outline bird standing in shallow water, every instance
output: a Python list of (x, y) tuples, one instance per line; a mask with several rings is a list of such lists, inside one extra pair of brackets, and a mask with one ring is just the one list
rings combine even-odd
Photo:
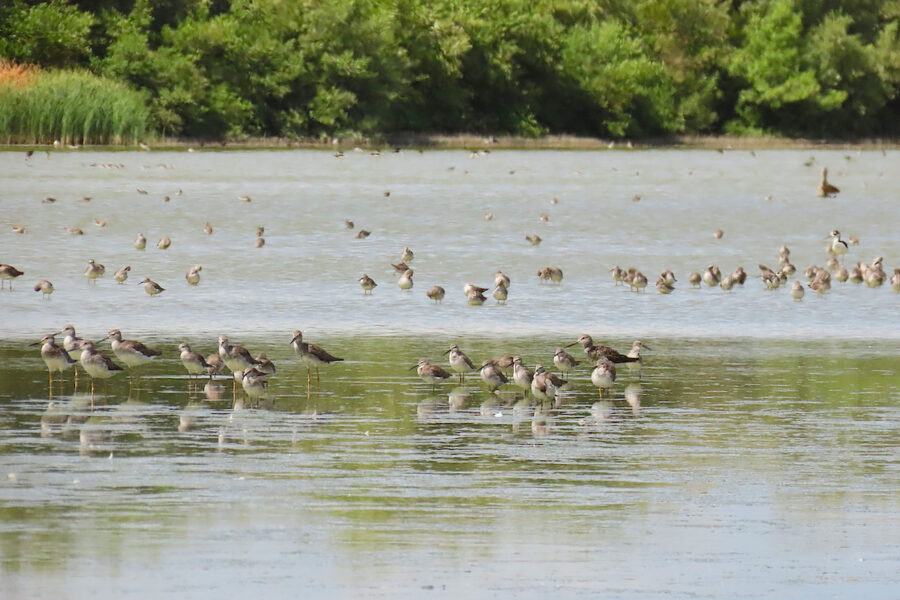
[(35, 285), (34, 290), (35, 292), (39, 291), (42, 292), (42, 299), (49, 299), (51, 294), (55, 291), (53, 284), (48, 280), (41, 280)]
[(131, 266), (124, 266), (116, 271), (114, 275), (115, 280), (120, 284), (122, 284), (127, 280)]
[(460, 378), (460, 382), (464, 382), (464, 373), (475, 371), (476, 369), (473, 363), (466, 354), (462, 352), (457, 344), (453, 344), (444, 354), (449, 354), (448, 358), (451, 369), (459, 374)]
[(603, 388), (611, 389), (616, 379), (616, 368), (614, 363), (610, 360), (604, 357), (600, 357), (597, 361), (591, 375), (591, 381), (598, 389), (600, 397), (603, 397)]
[(556, 352), (553, 358), (553, 361), (556, 367), (568, 378), (568, 373), (577, 366), (581, 362), (576, 360), (561, 347), (556, 349)]
[(88, 279), (89, 285), (92, 280), (96, 285), (96, 279), (102, 277), (105, 273), (105, 266), (102, 264), (96, 263), (94, 259), (89, 259), (89, 265), (84, 274)]
[(377, 287), (377, 283), (370, 277), (367, 274), (363, 274), (358, 280), (361, 286), (364, 291), (364, 295), (371, 294), (372, 290)]
[(107, 336), (99, 341), (110, 339), (113, 352), (117, 357), (121, 361), (131, 368), (137, 367), (152, 361), (156, 357), (161, 355), (161, 351), (150, 348), (138, 341), (134, 340), (123, 340), (121, 331), (117, 329), (113, 329), (109, 331)]
[(185, 277), (188, 284), (194, 286), (198, 285), (200, 281), (200, 271), (202, 270), (202, 266), (198, 264), (193, 267), (186, 273)]
[(480, 372), (480, 377), (487, 385), (490, 392), (494, 392), (502, 385), (509, 383), (507, 378), (494, 363), (492, 360), (484, 360)]
[(153, 281), (149, 278), (146, 278), (140, 282), (144, 287), (146, 293), (152, 297), (159, 294), (166, 290), (157, 283)]
[(817, 197), (832, 197), (841, 191), (838, 188), (830, 184), (827, 180), (828, 171), (827, 167), (823, 167), (822, 172), (821, 180), (817, 189)]
[(427, 296), (436, 303), (441, 303), (445, 295), (445, 290), (440, 286), (435, 285), (426, 292)]
[(41, 341), (31, 344), (32, 346), (41, 345), (41, 357), (48, 369), (50, 384), (52, 387), (53, 379), (53, 372), (58, 371), (62, 374), (66, 369), (70, 368), (77, 362), (70, 356), (66, 350), (55, 343), (55, 338), (54, 334), (49, 334), (42, 337)]
[(136, 249), (141, 250), (145, 250), (147, 241), (146, 237), (141, 233), (139, 233), (133, 245)]
[(89, 340), (81, 340), (80, 347), (82, 351), (79, 362), (84, 370), (91, 378), (91, 391), (92, 399), (91, 408), (93, 408), (94, 381), (96, 378), (105, 379), (112, 377), (118, 372), (123, 371), (122, 367), (116, 364), (108, 357), (95, 349), (93, 343)]
[(400, 277), (398, 281), (398, 285), (402, 291), (406, 291), (410, 290), (413, 286), (413, 270), (409, 269)]
[(317, 382), (320, 381), (319, 374), (319, 367), (329, 365), (335, 362), (343, 361), (344, 359), (333, 356), (322, 348), (314, 344), (310, 344), (303, 341), (302, 331), (295, 329), (292, 333), (293, 336), (290, 343), (293, 347), (301, 362), (306, 365), (308, 374), (307, 384), (309, 389), (311, 378), (311, 369), (315, 367), (317, 376)]
[(200, 354), (192, 351), (190, 345), (186, 343), (181, 343), (178, 347), (180, 351), (180, 360), (190, 376), (207, 374), (211, 377), (211, 373), (209, 372), (210, 366), (206, 359)]
[(440, 366), (431, 364), (426, 358), (420, 358), (416, 367), (418, 376), (426, 383), (431, 384), (433, 389), (436, 384), (453, 376), (441, 367)]
[(595, 361), (602, 357), (604, 357), (615, 363), (635, 362), (640, 360), (639, 356), (636, 358), (627, 356), (610, 347), (601, 345), (594, 345), (591, 336), (583, 333), (577, 340), (565, 347), (570, 347), (580, 343), (583, 347), (584, 352), (591, 360)]

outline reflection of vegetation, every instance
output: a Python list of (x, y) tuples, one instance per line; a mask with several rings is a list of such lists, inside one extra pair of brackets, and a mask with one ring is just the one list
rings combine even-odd
[[(648, 518), (683, 495), (711, 494), (735, 473), (778, 486), (774, 501), (792, 515), (799, 500), (839, 508), (854, 503), (863, 489), (869, 502), (895, 507), (894, 455), (899, 382), (892, 343), (871, 354), (863, 343), (656, 340), (641, 372), (622, 368), (613, 397), (600, 400), (584, 368), (573, 375), (573, 388), (560, 404), (539, 407), (507, 390), (502, 398), (489, 394), (476, 378), (431, 389), (409, 369), (421, 355), (438, 363), (452, 339), (365, 338), (316, 340), (348, 361), (323, 371), (322, 382), (306, 394), (306, 373), (284, 341), (270, 347), (252, 339), (240, 340), (255, 352), (263, 349), (279, 366), (272, 383), (273, 409), (231, 411), (231, 381), (223, 380), (223, 401), (204, 401), (202, 385), (193, 391), (175, 354), (146, 366), (144, 376), (131, 387), (124, 377), (109, 382), (109, 394), (92, 413), (86, 397), (56, 396), (51, 407), (46, 400), (47, 373), (35, 347), (0, 342), (0, 459), (6, 472), (24, 471), (7, 485), (28, 493), (4, 495), (0, 503), (0, 562), (7, 571), (61, 570), (87, 546), (114, 566), (132, 551), (144, 558), (165, 548), (135, 549), (134, 541), (152, 523), (159, 546), (192, 530), (197, 519), (233, 527), (251, 516), (313, 511), (307, 521), (341, 530), (336, 539), (363, 552), (409, 533), (420, 543), (453, 547), (460, 532), (496, 533), (498, 521), (523, 526), (552, 517), (571, 536), (591, 524)], [(457, 340), (475, 362), (515, 350), (531, 365), (540, 360), (548, 365), (557, 340)], [(180, 428), (184, 413), (190, 412), (191, 428)]]
[[(9, 0), (0, 9), (0, 57), (45, 68), (90, 69), (96, 74), (149, 94), (150, 126), (166, 135), (218, 138), (247, 136), (314, 136), (328, 134), (459, 131), (537, 136), (547, 132), (619, 137), (651, 134), (745, 132), (819, 136), (898, 133), (896, 96), (900, 82), (900, 43), (897, 5), (893, 0), (815, 2), (796, 0), (756, 0), (729, 3), (712, 0), (586, 1), (474, 0), (403, 0), (396, 2), (285, 0)], [(91, 110), (73, 117), (86, 120)], [(0, 93), (0, 106), (10, 100)]]

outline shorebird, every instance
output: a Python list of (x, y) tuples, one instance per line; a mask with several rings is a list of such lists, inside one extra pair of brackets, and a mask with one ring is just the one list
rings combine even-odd
[(42, 298), (49, 299), (51, 294), (55, 291), (53, 284), (48, 280), (41, 280), (35, 285), (34, 290), (36, 292), (40, 291), (42, 294)]
[(900, 292), (900, 268), (895, 268), (894, 273), (891, 277), (890, 282), (892, 287), (895, 292)]
[(453, 376), (440, 366), (431, 364), (426, 358), (419, 358), (416, 368), (418, 376), (426, 383), (431, 384), (433, 389), (436, 384)]
[(490, 392), (494, 392), (502, 385), (508, 383), (508, 379), (494, 363), (492, 360), (484, 360), (480, 372), (480, 377), (488, 387)]
[(405, 247), (401, 255), (401, 261), (405, 263), (412, 262), (414, 258), (414, 254), (409, 247)]
[(194, 286), (198, 285), (200, 281), (200, 271), (202, 270), (202, 266), (198, 264), (194, 266), (186, 273), (185, 277), (188, 284)]
[(839, 266), (833, 271), (833, 275), (839, 282), (844, 283), (848, 280), (849, 276), (849, 272), (846, 268), (841, 265), (837, 265)]
[(397, 274), (401, 275), (411, 268), (405, 262), (401, 262), (397, 264), (391, 264), (392, 267)]
[(564, 348), (558, 347), (553, 357), (553, 361), (555, 365), (566, 377), (568, 380), (568, 373), (578, 365), (580, 364), (580, 361), (575, 360), (571, 355), (565, 352)]
[(345, 218), (344, 222), (347, 229), (352, 229), (356, 226), (355, 225), (353, 221)]
[(827, 167), (823, 167), (821, 179), (817, 189), (817, 197), (832, 197), (841, 191), (838, 188), (830, 184), (827, 180), (828, 171)]
[(557, 391), (566, 384), (565, 382), (555, 375), (545, 370), (542, 365), (537, 364), (533, 376), (531, 384), (531, 390), (534, 397), (541, 400), (551, 401), (555, 399)]
[(0, 289), (2, 289), (6, 280), (10, 281), (10, 292), (13, 288), (12, 283), (14, 279), (24, 274), (25, 273), (8, 264), (0, 264)]
[(514, 357), (510, 355), (504, 355), (491, 360), (493, 361), (491, 362), (505, 374), (509, 373), (513, 366)]
[(227, 335), (219, 335), (219, 342), (218, 353), (226, 367), (232, 371), (235, 382), (240, 379), (239, 375), (244, 371), (258, 364), (257, 360), (253, 358), (247, 349), (241, 346), (230, 344)]
[(273, 362), (267, 358), (266, 353), (259, 353), (256, 358), (257, 364), (254, 368), (261, 373), (267, 376), (272, 376), (276, 374), (276, 368)]
[(291, 343), (302, 364), (306, 365), (308, 373), (308, 386), (310, 385), (311, 377), (311, 369), (315, 367), (317, 376), (317, 382), (320, 380), (319, 375), (319, 367), (329, 365), (335, 362), (343, 361), (344, 359), (333, 356), (322, 348), (314, 344), (310, 344), (303, 341), (302, 332), (299, 330), (293, 330), (292, 335)]
[(400, 278), (397, 283), (401, 290), (406, 291), (410, 290), (413, 286), (413, 275), (414, 273), (412, 269), (408, 269)]
[(791, 296), (796, 300), (800, 300), (804, 297), (805, 291), (803, 285), (798, 281), (794, 281), (791, 288)]
[(631, 287), (636, 291), (639, 292), (646, 288), (648, 281), (647, 277), (640, 272), (641, 271), (636, 271), (632, 277), (630, 283)]
[(249, 368), (240, 373), (242, 386), (249, 399), (258, 403), (259, 399), (266, 396), (268, 383), (266, 379), (266, 374), (254, 368)]
[(214, 374), (223, 372), (225, 370), (226, 366), (221, 356), (216, 352), (208, 355), (205, 359), (208, 365), (207, 372), (210, 379), (211, 380)]
[(538, 246), (542, 242), (542, 238), (536, 234), (526, 234), (525, 239), (533, 246)]
[(487, 221), (492, 221), (494, 217), (493, 213), (489, 212), (484, 215), (484, 220)]
[(111, 345), (113, 352), (120, 361), (130, 368), (138, 367), (151, 361), (157, 356), (161, 356), (161, 351), (150, 348), (138, 341), (134, 340), (123, 340), (120, 329), (111, 329), (105, 338), (98, 340), (101, 342), (107, 339), (111, 339)]
[(669, 294), (675, 289), (673, 285), (668, 283), (663, 277), (659, 277), (656, 282), (655, 286), (659, 293), (664, 295)]
[(530, 390), (532, 385), (533, 375), (532, 371), (525, 366), (520, 356), (515, 356), (513, 359), (513, 379), (514, 383), (525, 390), (526, 392)]
[(499, 283), (493, 290), (492, 294), (498, 303), (505, 303), (507, 299), (508, 295), (508, 291), (506, 287), (503, 283)]
[(717, 274), (718, 268), (714, 265), (709, 265), (702, 275), (703, 280), (707, 285), (711, 287), (715, 286), (719, 284), (721, 280), (721, 276)]
[(76, 227), (65, 227), (65, 230), (71, 235), (84, 235), (84, 231), (80, 228)]
[(153, 296), (157, 295), (166, 290), (158, 284), (147, 277), (138, 284), (143, 284), (145, 290), (148, 295)]
[(460, 382), (464, 381), (464, 374), (467, 372), (471, 372), (476, 370), (475, 366), (468, 356), (460, 350), (458, 344), (454, 344), (443, 354), (449, 354), (449, 362), (451, 369), (459, 374), (460, 378)]
[(744, 285), (747, 277), (747, 274), (741, 265), (736, 270), (732, 272), (731, 276), (735, 284)]
[(880, 256), (874, 259), (872, 265), (864, 265), (868, 268), (863, 269), (864, 282), (870, 287), (880, 287), (887, 278), (886, 274), (882, 266), (883, 258)]
[(716, 239), (720, 239), (722, 238), (724, 234), (723, 230), (719, 229), (717, 229), (714, 233), (715, 240)]
[(614, 363), (610, 360), (604, 357), (600, 357), (597, 361), (591, 375), (591, 381), (598, 389), (600, 397), (603, 397), (603, 388), (611, 389), (616, 379), (616, 368)]
[(733, 276), (729, 274), (723, 277), (719, 285), (722, 289), (726, 291), (730, 291), (733, 287), (735, 283)]
[(53, 382), (53, 372), (58, 370), (61, 374), (67, 369), (73, 366), (75, 362), (64, 348), (56, 345), (54, 334), (47, 334), (38, 342), (31, 344), (33, 346), (41, 345), (41, 357), (48, 369), (51, 386)]
[(94, 281), (98, 278), (102, 277), (105, 273), (105, 266), (102, 264), (96, 263), (94, 259), (89, 259), (89, 265), (83, 275), (88, 278), (89, 282)]
[(615, 265), (610, 271), (616, 285), (625, 281), (626, 275), (626, 271), (619, 266), (620, 265)]
[(181, 343), (177, 348), (181, 351), (180, 360), (187, 371), (189, 375), (189, 379), (194, 375), (200, 375), (207, 374), (211, 377), (212, 373), (210, 372), (211, 366), (201, 354), (193, 352), (189, 344), (185, 343)]
[(211, 235), (213, 233), (213, 229), (210, 223), (206, 222), (204, 227), (204, 231), (207, 235)]
[(133, 244), (136, 249), (141, 250), (145, 250), (146, 245), (147, 241), (146, 237), (141, 233), (139, 233)]
[(426, 295), (437, 303), (441, 303), (445, 295), (445, 291), (443, 287), (435, 285), (426, 292)]
[(504, 287), (508, 289), (510, 286), (510, 278), (506, 275), (500, 270), (498, 270), (495, 276), (494, 283), (495, 287), (502, 283)]
[(116, 271), (114, 275), (115, 280), (120, 284), (123, 284), (127, 279), (129, 275), (129, 271), (131, 270), (131, 266), (124, 266)]
[(858, 267), (853, 267), (849, 270), (848, 274), (848, 278), (851, 283), (860, 284), (863, 280), (863, 276), (862, 271), (858, 263)]
[(107, 226), (108, 225), (107, 221), (102, 220), (98, 219), (94, 219), (94, 224), (99, 227), (102, 228)]
[(483, 288), (475, 285), (468, 281), (463, 288), (464, 294), (468, 297), (473, 291), (479, 293), (483, 294), (483, 293), (488, 291), (488, 288)]
[(76, 335), (75, 329), (71, 324), (67, 324), (59, 331), (54, 335), (64, 334), (63, 346), (67, 352), (72, 353), (76, 351), (80, 351), (80, 344), (84, 340)]
[(667, 269), (661, 272), (660, 276), (668, 285), (673, 286), (677, 281), (676, 277), (672, 271)]
[(540, 269), (537, 274), (541, 281), (550, 281), (557, 284), (561, 282), (563, 278), (563, 273), (561, 269), (554, 267), (545, 267)]
[(355, 237), (357, 238), (355, 239), (364, 239), (371, 235), (371, 232), (363, 229), (359, 231)]
[(630, 367), (640, 367), (643, 362), (641, 354), (642, 348), (653, 350), (650, 346), (638, 340), (634, 340), (631, 349), (627, 355), (630, 358), (638, 359), (634, 362), (624, 363)]
[(265, 230), (264, 226), (257, 226), (256, 231), (256, 236), (259, 238), (263, 236)]
[(848, 250), (848, 244), (841, 239), (839, 231), (835, 229), (831, 233), (832, 240), (829, 246), (829, 253), (836, 256), (841, 256), (847, 254)]
[(250, 196), (246, 195), (245, 195), (238, 196), (239, 201), (240, 200), (248, 203), (252, 201), (252, 199)]
[(377, 283), (370, 277), (366, 274), (363, 274), (358, 280), (361, 286), (364, 291), (364, 295), (371, 294), (372, 290), (377, 286)]
[(696, 272), (692, 272), (689, 276), (689, 283), (694, 287), (700, 287), (702, 280), (702, 278), (700, 274)]
[(159, 240), (157, 244), (157, 248), (164, 250), (168, 249), (171, 245), (172, 241), (168, 236), (164, 236)]
[(565, 347), (570, 347), (580, 343), (583, 347), (585, 354), (594, 362), (603, 356), (615, 363), (635, 362), (641, 359), (627, 356), (610, 347), (601, 345), (594, 345), (591, 336), (583, 334), (575, 341)]
[(466, 294), (468, 303), (474, 306), (480, 306), (485, 302), (486, 298), (484, 294), (483, 288), (479, 288), (474, 286), (469, 288)]
[(27, 232), (27, 230), (25, 226), (17, 225), (12, 225), (12, 231), (17, 234), (23, 234)]
[(82, 351), (79, 362), (84, 370), (91, 378), (91, 393), (93, 399), (94, 389), (94, 379), (106, 379), (112, 377), (118, 372), (123, 370), (122, 367), (113, 362), (109, 357), (95, 349), (93, 343), (89, 340), (81, 340), (80, 347)]

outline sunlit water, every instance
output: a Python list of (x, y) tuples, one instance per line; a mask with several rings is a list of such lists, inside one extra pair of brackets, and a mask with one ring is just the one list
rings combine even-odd
[[(0, 259), (27, 272), (0, 300), (0, 598), (240, 597), (264, 590), (320, 598), (522, 597), (893, 598), (900, 566), (900, 379), (897, 375), (896, 293), (849, 284), (795, 303), (784, 289), (766, 293), (756, 278), (732, 292), (686, 286), (686, 273), (716, 261), (725, 269), (777, 263), (778, 247), (787, 242), (797, 267), (824, 263), (824, 237), (833, 228), (861, 237), (847, 259), (899, 261), (891, 178), (898, 154), (816, 152), (817, 165), (805, 168), (808, 152), (495, 153), (475, 160), (461, 152), (407, 152), (376, 157), (350, 152), (343, 161), (319, 152), (42, 154), (0, 153)], [(510, 386), (490, 395), (475, 376), (430, 388), (409, 369), (421, 355), (446, 365), (442, 352), (455, 341), (476, 361), (515, 351), (532, 367), (583, 331), (624, 350), (638, 336), (652, 344), (642, 370), (621, 369), (613, 394), (600, 399), (583, 364), (557, 403), (537, 405)], [(83, 373), (74, 394), (71, 371), (49, 389), (46, 370), (30, 341), (69, 322), (94, 340), (114, 326), (165, 351), (137, 380), (122, 374), (98, 385), (93, 401)], [(250, 408), (228, 378), (191, 385), (176, 355), (179, 341), (212, 353), (219, 332), (273, 359), (278, 367), (266, 401)], [(616, 263), (652, 274), (669, 267), (682, 279), (671, 296), (630, 293), (614, 285), (607, 270)], [(324, 370), (311, 385), (288, 345), (293, 327), (347, 361)], [(513, 278), (508, 305), (467, 306), (460, 289), (467, 280), (487, 285), (499, 267)], [(415, 250), (416, 287), (400, 293), (389, 268), (406, 244)], [(829, 164), (840, 199), (814, 198), (820, 164)], [(107, 264), (108, 276), (90, 289), (82, 275), (88, 257)], [(538, 285), (534, 272), (549, 264), (565, 270), (562, 286)], [(148, 275), (169, 289), (150, 299), (136, 283)], [(448, 289), (444, 305), (432, 306), (423, 292), (436, 282)], [(366, 271), (380, 283), (372, 297), (364, 297), (355, 279)], [(42, 277), (59, 289), (47, 302), (29, 288)], [(110, 274), (124, 263), (134, 267), (128, 285), (116, 286)], [(188, 287), (183, 272), (197, 262), (204, 266), (199, 287)], [(343, 219), (374, 232), (368, 240), (354, 240)], [(266, 247), (253, 249), (256, 225), (266, 226)], [(143, 253), (130, 245), (139, 230), (151, 240)], [(534, 249), (522, 238), (536, 232), (546, 241)], [(168, 252), (154, 248), (162, 234), (174, 239)], [(81, 226), (85, 236), (69, 237), (64, 226)], [(9, 224), (25, 224), (28, 234), (11, 234)]]

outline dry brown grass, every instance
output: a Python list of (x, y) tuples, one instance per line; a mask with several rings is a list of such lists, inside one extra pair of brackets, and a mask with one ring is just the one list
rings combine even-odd
[(11, 86), (19, 88), (23, 88), (33, 84), (36, 80), (39, 74), (39, 69), (31, 65), (24, 64), (20, 64), (4, 59), (0, 59), (0, 86)]

